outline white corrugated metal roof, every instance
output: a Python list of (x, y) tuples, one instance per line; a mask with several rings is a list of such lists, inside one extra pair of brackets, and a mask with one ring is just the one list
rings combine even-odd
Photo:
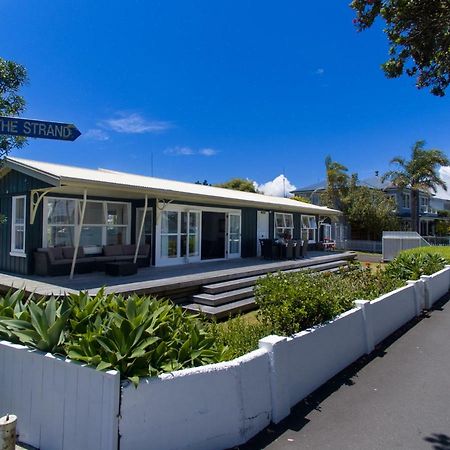
[(108, 187), (134, 189), (138, 191), (144, 191), (154, 195), (158, 198), (170, 200), (172, 197), (192, 202), (206, 200), (220, 204), (295, 211), (316, 214), (341, 214), (335, 210), (289, 199), (202, 185), (120, 172), (102, 169), (97, 170), (11, 157), (6, 157), (6, 164), (16, 170), (23, 170), (35, 172), (51, 180), (55, 179), (62, 185), (69, 185), (82, 182), (87, 186), (93, 184), (99, 187)]

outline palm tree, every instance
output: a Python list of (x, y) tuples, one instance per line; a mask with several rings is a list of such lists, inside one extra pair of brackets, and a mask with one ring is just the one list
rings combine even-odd
[(342, 205), (341, 197), (347, 192), (349, 183), (348, 168), (337, 162), (332, 160), (331, 156), (328, 155), (325, 159), (326, 175), (326, 188), (325, 199), (328, 206), (338, 209), (341, 209)]
[(418, 232), (419, 230), (419, 192), (422, 191), (428, 192), (432, 191), (436, 193), (438, 185), (447, 191), (446, 183), (440, 177), (438, 171), (440, 166), (450, 165), (450, 161), (442, 150), (435, 149), (425, 149), (425, 141), (419, 140), (412, 146), (411, 159), (408, 161), (401, 157), (396, 157), (391, 160), (391, 164), (397, 164), (397, 170), (390, 170), (383, 175), (382, 180), (390, 180), (394, 186), (401, 188), (411, 188), (411, 212), (412, 230)]

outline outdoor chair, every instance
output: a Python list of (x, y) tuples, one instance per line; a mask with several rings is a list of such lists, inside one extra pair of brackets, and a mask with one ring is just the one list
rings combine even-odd
[(285, 245), (285, 258), (288, 259), (295, 259), (295, 252), (296, 242), (295, 242), (291, 240), (286, 243)]
[(301, 251), (301, 256), (302, 258), (306, 258), (307, 254), (308, 246), (308, 242), (307, 240), (303, 240), (302, 242)]
[(299, 259), (303, 256), (301, 255), (302, 247), (302, 241), (300, 240), (296, 240), (292, 242), (296, 243), (295, 244), (294, 249), (294, 259)]
[(261, 256), (265, 259), (274, 259), (273, 239), (261, 239), (259, 240), (261, 247)]

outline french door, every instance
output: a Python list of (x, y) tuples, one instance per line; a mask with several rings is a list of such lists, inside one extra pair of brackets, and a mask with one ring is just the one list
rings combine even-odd
[(241, 215), (237, 214), (229, 213), (228, 216), (228, 258), (235, 258), (240, 257), (241, 253)]
[(180, 262), (195, 261), (200, 260), (200, 243), (199, 239), (200, 233), (200, 211), (161, 211), (161, 228), (160, 255), (161, 259), (167, 261)]

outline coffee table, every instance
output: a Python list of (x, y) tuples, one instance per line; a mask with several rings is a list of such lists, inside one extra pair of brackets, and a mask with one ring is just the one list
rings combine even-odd
[(118, 262), (114, 262), (106, 263), (105, 268), (105, 274), (113, 276), (126, 276), (133, 275), (137, 273), (138, 265), (132, 262), (126, 261), (122, 261)]

